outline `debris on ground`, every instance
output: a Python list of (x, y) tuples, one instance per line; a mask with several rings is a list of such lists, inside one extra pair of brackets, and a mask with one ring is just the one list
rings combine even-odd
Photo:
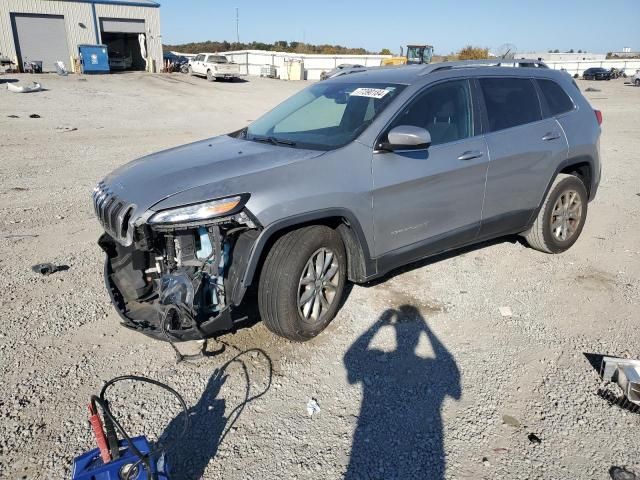
[(18, 85), (11, 83), (7, 83), (7, 89), (14, 93), (29, 93), (36, 92), (42, 90), (41, 84), (35, 82), (31, 83), (33, 84), (27, 85)]
[(56, 265), (52, 263), (42, 263), (31, 266), (33, 272), (41, 274), (46, 276), (55, 273), (59, 271), (65, 271), (69, 269), (69, 265)]
[(502, 317), (510, 317), (513, 315), (511, 307), (507, 306), (501, 306), (503, 307), (499, 307), (500, 315), (501, 313)]
[(6, 116), (9, 118), (21, 118), (17, 115), (13, 114)]
[(41, 116), (37, 114), (33, 114), (29, 115), (29, 118), (41, 118)]
[(507, 425), (511, 426), (515, 428), (519, 428), (521, 425), (520, 421), (516, 418), (512, 416), (508, 415), (503, 415), (502, 418), (503, 423)]
[(527, 437), (530, 442), (533, 443), (537, 444), (541, 444), (541, 440), (537, 435), (533, 433), (529, 433)]
[(59, 126), (55, 128), (62, 133), (76, 131), (78, 130), (77, 127), (63, 126)]
[(36, 234), (10, 234), (8, 235), (3, 235), (2, 239), (3, 238), (7, 239), (22, 238), (36, 238), (40, 235)]
[(320, 408), (316, 400), (316, 399), (313, 398), (308, 401), (307, 406), (306, 405), (308, 415), (311, 416), (320, 412)]
[(623, 467), (612, 466), (609, 471), (612, 480), (640, 480), (640, 478), (634, 472), (630, 471)]
[(16, 191), (28, 191), (29, 189), (25, 187), (13, 187), (9, 190)]
[(68, 72), (63, 62), (59, 60), (55, 62), (56, 68), (56, 73), (61, 76), (67, 76)]
[(612, 406), (616, 406), (622, 409), (635, 414), (640, 414), (640, 361), (631, 359), (607, 357), (602, 357), (602, 362), (600, 373), (603, 383), (597, 391), (597, 395), (606, 401)]
[(622, 391), (625, 400), (636, 406), (640, 406), (640, 360), (635, 360), (627, 358), (602, 357), (601, 376), (603, 381), (617, 384)]
[(483, 465), (486, 467), (490, 467), (491, 465), (491, 464), (487, 457), (483, 457), (482, 460)]
[(599, 92), (602, 90), (594, 88), (593, 87), (589, 87), (584, 90), (587, 92)]

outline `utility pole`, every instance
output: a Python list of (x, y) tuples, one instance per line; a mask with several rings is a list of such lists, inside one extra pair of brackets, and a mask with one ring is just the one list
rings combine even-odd
[(238, 45), (240, 43), (239, 36), (239, 9), (240, 8), (236, 7), (236, 31), (237, 41)]

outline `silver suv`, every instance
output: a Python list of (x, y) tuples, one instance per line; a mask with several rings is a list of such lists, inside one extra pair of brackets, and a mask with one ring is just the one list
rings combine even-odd
[(202, 338), (235, 329), (241, 319), (241, 306), (249, 287), (255, 287), (260, 316), (270, 330), (293, 341), (309, 340), (324, 329), (339, 310), (347, 282), (365, 283), (410, 262), (487, 239), (520, 233), (533, 248), (549, 253), (561, 253), (576, 243), (586, 221), (588, 202), (595, 197), (600, 178), (599, 144), (601, 113), (592, 109), (571, 78), (531, 60), (510, 67), (461, 62), (373, 69), (349, 74), (311, 85), (240, 131), (155, 153), (122, 166), (99, 183), (93, 194), (95, 211), (106, 232), (98, 242), (106, 254), (105, 281), (113, 303), (126, 326), (163, 340), (185, 340)]

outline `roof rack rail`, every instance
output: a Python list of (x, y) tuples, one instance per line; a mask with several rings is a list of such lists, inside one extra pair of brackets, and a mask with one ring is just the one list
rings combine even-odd
[(506, 67), (537, 68), (549, 68), (544, 62), (536, 59), (511, 59), (495, 58), (493, 59), (469, 60), (437, 63), (426, 65), (421, 75), (432, 73), (436, 71), (442, 70), (462, 68), (485, 67), (487, 66)]

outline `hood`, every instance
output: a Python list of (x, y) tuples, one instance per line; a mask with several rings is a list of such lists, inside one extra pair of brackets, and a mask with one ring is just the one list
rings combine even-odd
[[(118, 168), (108, 175), (103, 181), (113, 193), (123, 200), (136, 206), (134, 216), (139, 216), (159, 202), (183, 192), (203, 186), (213, 186), (218, 196), (252, 192), (232, 191), (243, 183), (237, 181), (239, 177), (274, 168), (290, 163), (315, 157), (325, 153), (322, 151), (306, 150), (236, 139), (225, 135), (181, 146), (149, 155), (133, 161)], [(206, 201), (210, 198), (203, 198), (198, 200)]]

